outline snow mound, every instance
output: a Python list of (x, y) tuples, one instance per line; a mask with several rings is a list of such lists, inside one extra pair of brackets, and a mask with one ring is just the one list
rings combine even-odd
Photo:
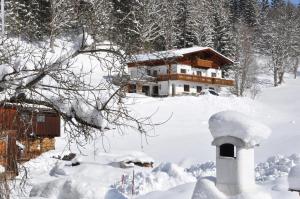
[(211, 116), (209, 120), (209, 128), (214, 138), (214, 139), (225, 136), (230, 136), (238, 138), (245, 142), (246, 146), (251, 147), (255, 147), (253, 146), (260, 144), (264, 140), (268, 138), (272, 131), (266, 126), (241, 113), (234, 111), (222, 111)]
[(154, 162), (154, 159), (146, 154), (142, 152), (134, 151), (131, 152), (127, 154), (123, 154), (118, 156), (114, 159), (114, 162), (126, 162), (130, 161), (133, 162), (139, 162), (143, 163), (150, 162)]
[(202, 164), (198, 164), (192, 165), (188, 168), (187, 167), (186, 172), (190, 173), (195, 177), (197, 178), (209, 176), (216, 176), (216, 166), (214, 162), (210, 161)]
[(272, 181), (284, 176), (287, 176), (290, 170), (293, 166), (299, 162), (300, 158), (299, 154), (294, 154), (290, 156), (285, 156), (279, 155), (273, 156), (267, 159), (267, 161), (262, 163), (257, 164), (256, 168), (255, 169), (256, 181), (261, 182)]
[(290, 171), (288, 176), (289, 188), (295, 190), (299, 190), (300, 192), (300, 165), (298, 165), (293, 167), (292, 167)]
[(50, 170), (49, 175), (52, 176), (57, 177), (61, 175), (66, 175), (66, 173), (64, 169), (63, 169), (65, 165), (62, 163), (57, 162), (54, 167)]
[(81, 182), (78, 182), (72, 179), (68, 179), (66, 180), (56, 180), (45, 183), (43, 183), (36, 185), (31, 189), (30, 193), (30, 197), (53, 198), (53, 199), (57, 198), (62, 199), (92, 199), (96, 198), (94, 193), (91, 190), (89, 185), (85, 183)]
[(123, 193), (118, 192), (118, 190), (114, 189), (113, 189), (112, 189), (108, 191), (105, 196), (105, 199), (129, 199), (121, 194)]
[(6, 76), (4, 75), (6, 75), (13, 72), (13, 67), (12, 69), (9, 65), (3, 64), (4, 65), (0, 65), (0, 79), (4, 79), (2, 78)]
[(192, 199), (225, 199), (227, 198), (225, 194), (219, 191), (215, 185), (216, 179), (213, 177), (205, 177), (207, 178), (202, 178), (197, 181), (192, 197)]
[(191, 182), (195, 182), (197, 180), (193, 176), (183, 170), (185, 169), (174, 164), (170, 163), (161, 163), (158, 167), (154, 168), (151, 172), (142, 171), (134, 174), (134, 180), (132, 175), (124, 175), (121, 182), (117, 182), (114, 186), (111, 186), (120, 192), (126, 195), (131, 195), (132, 193), (135, 195), (139, 195), (148, 193), (152, 191), (166, 190), (179, 185)]
[(223, 193), (215, 186), (216, 178), (212, 177), (206, 177), (204, 178), (200, 178), (196, 184), (193, 194), (192, 199), (270, 199), (272, 198), (269, 194), (259, 187), (258, 187), (250, 192), (246, 192), (236, 195), (232, 196), (228, 196)]

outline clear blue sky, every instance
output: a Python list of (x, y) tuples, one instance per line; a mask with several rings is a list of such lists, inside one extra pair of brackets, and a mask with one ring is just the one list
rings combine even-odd
[(290, 1), (296, 4), (299, 4), (300, 2), (300, 0), (292, 0)]
[(300, 0), (290, 0), (294, 3), (299, 4), (300, 2)]

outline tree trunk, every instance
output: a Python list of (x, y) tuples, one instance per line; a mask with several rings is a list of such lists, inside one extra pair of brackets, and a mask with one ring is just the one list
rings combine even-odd
[(294, 72), (293, 70), (294, 74), (294, 79), (298, 78), (297, 77), (297, 73), (299, 65), (299, 59), (297, 56), (296, 61), (296, 62), (294, 66)]
[(278, 79), (278, 84), (282, 84), (283, 83), (284, 71), (280, 71), (278, 75), (279, 76)]
[(54, 52), (54, 43), (55, 39), (53, 35), (51, 33), (50, 40), (50, 46), (51, 52)]
[(235, 94), (238, 96), (240, 96), (240, 90), (239, 83), (240, 85), (239, 78), (238, 74), (235, 74)]
[(274, 72), (273, 76), (274, 80), (274, 87), (277, 87), (278, 85), (278, 68), (276, 67), (274, 67)]

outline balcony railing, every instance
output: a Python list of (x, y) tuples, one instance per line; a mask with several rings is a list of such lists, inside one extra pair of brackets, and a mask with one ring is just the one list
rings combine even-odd
[(203, 67), (207, 68), (218, 67), (217, 64), (216, 65), (213, 61), (200, 59), (195, 59), (197, 60), (192, 61), (191, 66), (194, 67)]
[(175, 80), (179, 80), (195, 82), (210, 84), (214, 84), (224, 86), (233, 86), (234, 84), (234, 80), (230, 80), (218, 78), (208, 77), (194, 75), (184, 74), (169, 74), (167, 75), (160, 75), (157, 77), (157, 81), (162, 81)]

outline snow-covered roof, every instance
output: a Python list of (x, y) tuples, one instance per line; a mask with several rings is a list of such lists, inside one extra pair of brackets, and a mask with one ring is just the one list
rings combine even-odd
[(248, 147), (253, 147), (260, 144), (264, 140), (268, 138), (272, 131), (268, 127), (261, 123), (256, 121), (253, 119), (241, 113), (234, 111), (222, 111), (211, 116), (209, 120), (209, 128), (211, 132), (214, 139), (226, 136), (229, 136), (241, 139)]
[(160, 51), (152, 53), (140, 54), (138, 54), (133, 56), (131, 61), (129, 62), (137, 62), (152, 61), (156, 60), (173, 58), (178, 57), (183, 57), (184, 55), (196, 52), (198, 52), (206, 50), (210, 50), (227, 60), (231, 62), (233, 62), (232, 60), (213, 49), (209, 47), (204, 47), (194, 46), (194, 47), (178, 49), (174, 49), (165, 51)]
[(127, 161), (136, 162), (140, 162), (145, 163), (150, 162), (154, 162), (154, 159), (151, 157), (142, 152), (131, 152), (128, 154), (124, 154), (117, 157), (116, 157), (114, 162), (129, 162)]
[(292, 167), (289, 173), (288, 179), (289, 185), (289, 187), (290, 189), (300, 191), (300, 165), (298, 165), (293, 167)]

